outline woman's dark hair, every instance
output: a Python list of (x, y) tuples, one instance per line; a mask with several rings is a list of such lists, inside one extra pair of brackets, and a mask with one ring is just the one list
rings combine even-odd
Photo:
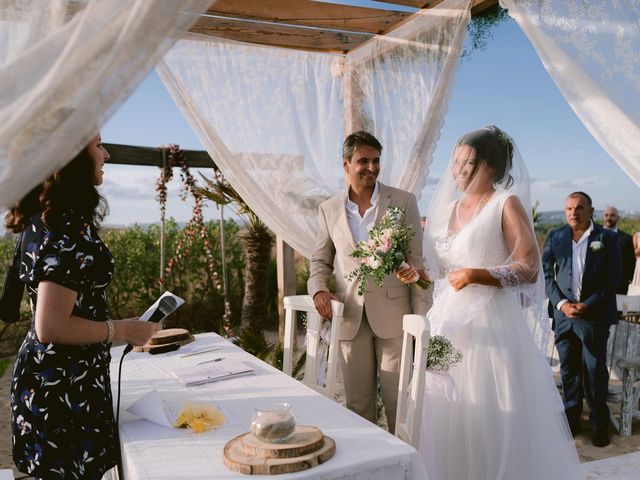
[(42, 184), (40, 184), (35, 187), (16, 204), (10, 208), (5, 217), (5, 227), (16, 234), (22, 231), (26, 228), (30, 218), (36, 213), (41, 211), (39, 200), (39, 198), (42, 192)]
[(513, 145), (511, 140), (505, 132), (493, 125), (467, 133), (460, 138), (456, 146), (465, 145), (472, 147), (476, 153), (476, 160), (482, 161), (494, 171), (494, 183), (503, 183), (506, 188), (510, 187), (514, 182), (513, 178), (510, 174), (512, 166), (513, 152)]
[(55, 229), (61, 223), (63, 214), (71, 210), (98, 228), (108, 209), (105, 199), (99, 193), (95, 185), (95, 164), (86, 147), (75, 156), (66, 166), (56, 172), (42, 183), (34, 188), (14, 206), (9, 211), (6, 216), (5, 223), (6, 228), (15, 233), (23, 231), (27, 226), (31, 217), (40, 211), (43, 222), (48, 229)]

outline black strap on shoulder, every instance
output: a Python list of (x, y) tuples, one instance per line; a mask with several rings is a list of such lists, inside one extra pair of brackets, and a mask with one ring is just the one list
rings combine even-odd
[(21, 245), (24, 234), (24, 230), (23, 232), (21, 232), (18, 238), (17, 238), (14, 250), (13, 263), (12, 263), (14, 267), (19, 268), (20, 264), (21, 250)]

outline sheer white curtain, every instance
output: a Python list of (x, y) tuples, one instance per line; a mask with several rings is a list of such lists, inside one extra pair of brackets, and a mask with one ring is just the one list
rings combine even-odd
[(191, 35), (175, 44), (157, 67), (160, 76), (185, 117), (234, 188), (269, 227), (300, 253), (310, 257), (315, 243), (318, 203), (344, 188), (341, 147), (345, 134), (363, 127), (375, 134), (383, 144), (381, 182), (420, 192), (431, 162), (431, 153), (438, 136), (446, 108), (449, 89), (455, 73), (469, 17), (469, 0), (447, 0), (387, 36), (379, 37), (345, 55), (292, 50)]
[(35, 185), (71, 159), (87, 142), (96, 129), (131, 91), (176, 39), (181, 36), (213, 0), (0, 0), (0, 207), (7, 207), (19, 199)]
[(632, 0), (501, 0), (501, 4), (521, 27), (535, 48), (544, 66), (569, 104), (586, 127), (598, 142), (632, 179), (640, 187), (640, 1)]

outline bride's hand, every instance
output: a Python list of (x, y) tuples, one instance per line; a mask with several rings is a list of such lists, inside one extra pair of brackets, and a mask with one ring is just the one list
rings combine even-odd
[(449, 282), (455, 291), (458, 291), (473, 283), (472, 278), (472, 268), (461, 268), (463, 269), (454, 270), (450, 271), (447, 276)]

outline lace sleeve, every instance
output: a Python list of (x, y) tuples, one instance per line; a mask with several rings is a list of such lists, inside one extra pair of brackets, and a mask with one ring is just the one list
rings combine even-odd
[(519, 286), (522, 282), (522, 278), (514, 269), (509, 266), (501, 266), (497, 267), (488, 268), (487, 270), (489, 274), (500, 282), (501, 287), (505, 288), (510, 287), (515, 287)]

